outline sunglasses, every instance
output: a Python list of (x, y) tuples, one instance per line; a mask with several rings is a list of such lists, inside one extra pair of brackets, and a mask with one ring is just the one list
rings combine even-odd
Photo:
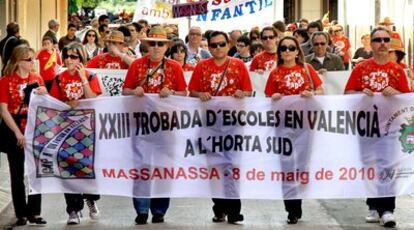
[(297, 47), (293, 45), (285, 46), (283, 45), (279, 47), (279, 49), (281, 52), (285, 52), (289, 50), (291, 52), (293, 52), (297, 50)]
[(341, 30), (334, 30), (334, 32), (339, 32), (343, 30)]
[(31, 62), (33, 63), (35, 60), (34, 58), (27, 58), (25, 59), (21, 59), (22, 61)]
[(319, 46), (324, 46), (327, 44), (324, 42), (316, 43), (318, 42), (312, 44), (314, 45), (312, 46), (316, 46), (314, 47)]
[(86, 36), (91, 37), (96, 37), (96, 35), (94, 34), (89, 34)]
[(243, 44), (242, 44), (236, 44), (236, 47), (241, 48), (243, 48), (247, 46)]
[(371, 42), (376, 42), (380, 43), (382, 42), (386, 43), (390, 42), (391, 38), (390, 40), (390, 37), (375, 37), (377, 38), (373, 38), (372, 37)]
[(151, 41), (148, 43), (150, 47), (155, 47), (157, 45), (159, 47), (163, 47), (166, 43), (161, 41), (155, 42), (157, 41)]
[(271, 40), (275, 38), (275, 36), (262, 36), (261, 39), (264, 40)]
[(67, 58), (74, 60), (76, 60), (80, 58), (78, 55), (74, 55), (72, 54), (70, 55), (66, 55), (65, 54), (64, 59), (69, 59)]
[(177, 48), (176, 53), (185, 53), (185, 50), (183, 49), (178, 49)]
[(214, 49), (220, 47), (222, 48), (226, 46), (227, 44), (227, 42), (223, 41), (221, 42), (215, 43), (211, 43), (210, 42), (209, 47)]
[(109, 31), (104, 31), (105, 34), (109, 34), (111, 32)]

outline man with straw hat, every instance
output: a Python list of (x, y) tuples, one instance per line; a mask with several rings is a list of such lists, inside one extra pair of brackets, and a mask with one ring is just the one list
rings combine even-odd
[(387, 29), (390, 31), (391, 38), (396, 39), (402, 41), (401, 37), (398, 32), (394, 31), (393, 25), (394, 25), (390, 17), (384, 17), (378, 24), (378, 25)]
[[(183, 71), (179, 63), (165, 57), (170, 42), (167, 38), (167, 34), (164, 28), (160, 26), (155, 26), (150, 31), (147, 38), (142, 41), (148, 45), (149, 53), (145, 56), (132, 62), (126, 76), (123, 88), (123, 95), (135, 95), (141, 97), (148, 93), (155, 93), (162, 97), (166, 97), (173, 95), (186, 96), (186, 84)], [(164, 216), (169, 206), (170, 198), (133, 198), (133, 202), (137, 215), (135, 220), (136, 224), (147, 224), (149, 208), (152, 214), (152, 223), (159, 223), (164, 222)], [(140, 190), (138, 194), (138, 190), (134, 195), (145, 195), (150, 196), (151, 183), (143, 183), (136, 184), (135, 188)], [(152, 155), (140, 152), (141, 159), (135, 165), (142, 165), (142, 162), (152, 162)], [(151, 159), (146, 160), (145, 157), (150, 157)]]
[(104, 53), (96, 56), (89, 61), (86, 66), (88, 68), (111, 69), (128, 69), (129, 64), (134, 60), (126, 54), (123, 50), (124, 50), (125, 43), (124, 36), (122, 32), (117, 30), (113, 30), (105, 41), (108, 45), (108, 53)]

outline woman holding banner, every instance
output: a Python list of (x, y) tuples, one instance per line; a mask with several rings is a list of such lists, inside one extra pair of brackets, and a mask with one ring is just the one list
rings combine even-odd
[[(290, 36), (286, 36), (280, 40), (277, 49), (277, 67), (271, 71), (265, 89), (265, 95), (272, 98), (274, 100), (279, 100), (286, 95), (300, 95), (303, 97), (311, 97), (314, 95), (322, 95), (323, 93), (322, 82), (318, 75), (311, 65), (304, 63), (304, 55), (296, 38)], [(283, 195), (288, 199), (284, 200), (285, 209), (288, 213), (287, 222), (289, 224), (296, 224), (302, 216), (301, 199), (297, 199), (298, 197), (300, 188), (297, 182), (284, 182), (282, 186)], [(290, 156), (281, 156), (281, 168), (285, 171), (306, 170), (300, 167), (306, 167), (307, 161), (306, 159), (292, 158), (296, 156), (307, 156), (307, 153), (297, 153)]]
[[(70, 105), (72, 108), (78, 106), (78, 100), (86, 98), (94, 98), (101, 94), (101, 90), (99, 85), (98, 78), (94, 75), (85, 70), (85, 66), (87, 55), (85, 50), (82, 44), (75, 42), (71, 43), (62, 50), (63, 59), (67, 69), (56, 77), (51, 89), (50, 95)], [(83, 199), (86, 199), (86, 203), (89, 209), (90, 219), (98, 219), (100, 215), (97, 207), (96, 202), (100, 197), (99, 195), (83, 194), (72, 194), (66, 193), (65, 198), (67, 206), (66, 210), (69, 216), (67, 223), (69, 225), (79, 224), (80, 222), (79, 212), (83, 209), (84, 205)]]
[(25, 142), (24, 132), (27, 119), (28, 105), (30, 97), (31, 91), (35, 90), (37, 94), (46, 94), (47, 90), (44, 86), (44, 81), (40, 76), (32, 72), (33, 66), (35, 59), (35, 53), (33, 49), (23, 45), (15, 47), (4, 71), (5, 75), (0, 80), (0, 110), (3, 120), (0, 125), (0, 152), (6, 152), (10, 169), (11, 191), (12, 197), (16, 218), (17, 216), (16, 226), (26, 225), (28, 220), (32, 224), (43, 225), (47, 223), (40, 215), (41, 211), (41, 194), (29, 195), (26, 202), (26, 189), (24, 181), (24, 168), (25, 154), (24, 150)]

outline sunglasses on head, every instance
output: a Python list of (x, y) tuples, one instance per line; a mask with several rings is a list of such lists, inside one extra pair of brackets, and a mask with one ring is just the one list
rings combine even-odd
[(34, 62), (35, 59), (33, 58), (27, 58), (25, 59), (20, 59), (23, 61), (30, 62)]
[(377, 38), (373, 38), (372, 37), (371, 42), (376, 42), (380, 43), (382, 42), (386, 43), (390, 42), (390, 37), (375, 37)]
[(279, 47), (279, 50), (282, 52), (286, 52), (288, 50), (291, 52), (293, 52), (297, 50), (297, 47), (293, 45), (290, 45), (288, 46), (283, 45)]
[(78, 55), (74, 55), (72, 54), (70, 55), (66, 55), (65, 54), (64, 59), (69, 59), (67, 58), (74, 60), (76, 60), (80, 58)]
[(324, 46), (327, 44), (324, 42), (319, 42), (321, 43), (316, 42), (312, 44), (316, 47), (317, 46)]
[(261, 39), (264, 40), (271, 40), (275, 38), (275, 36), (271, 36), (273, 35), (269, 36), (262, 36)]
[(221, 47), (222, 48), (226, 46), (227, 44), (227, 42), (226, 41), (222, 41), (222, 42), (215, 43), (211, 43), (210, 42), (209, 47), (214, 49), (215, 48)]
[(158, 41), (158, 42), (155, 41), (151, 41), (148, 43), (150, 47), (155, 47), (157, 45), (159, 47), (163, 47), (166, 43), (162, 41)]

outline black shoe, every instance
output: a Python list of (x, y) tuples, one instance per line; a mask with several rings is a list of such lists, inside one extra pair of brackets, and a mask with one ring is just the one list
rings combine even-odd
[(212, 219), (212, 220), (214, 223), (218, 223), (226, 221), (225, 220), (226, 214), (222, 213), (223, 214), (215, 215)]
[(228, 215), (227, 219), (228, 223), (233, 224), (237, 224), (235, 223), (240, 222), (244, 220), (244, 216), (240, 214), (234, 216), (232, 215)]
[(32, 217), (28, 218), (28, 220), (30, 224), (43, 225), (47, 224), (47, 221), (41, 217)]
[(136, 218), (135, 219), (136, 224), (139, 225), (143, 225), (147, 224), (148, 214), (138, 214)]
[(15, 226), (23, 226), (27, 224), (27, 219), (24, 217), (20, 218), (18, 218), (15, 224)]
[(299, 219), (301, 218), (297, 216), (292, 214), (288, 214), (287, 221), (288, 224), (297, 224)]
[(154, 215), (153, 215), (152, 219), (152, 223), (163, 223), (164, 221), (164, 215), (156, 214)]

